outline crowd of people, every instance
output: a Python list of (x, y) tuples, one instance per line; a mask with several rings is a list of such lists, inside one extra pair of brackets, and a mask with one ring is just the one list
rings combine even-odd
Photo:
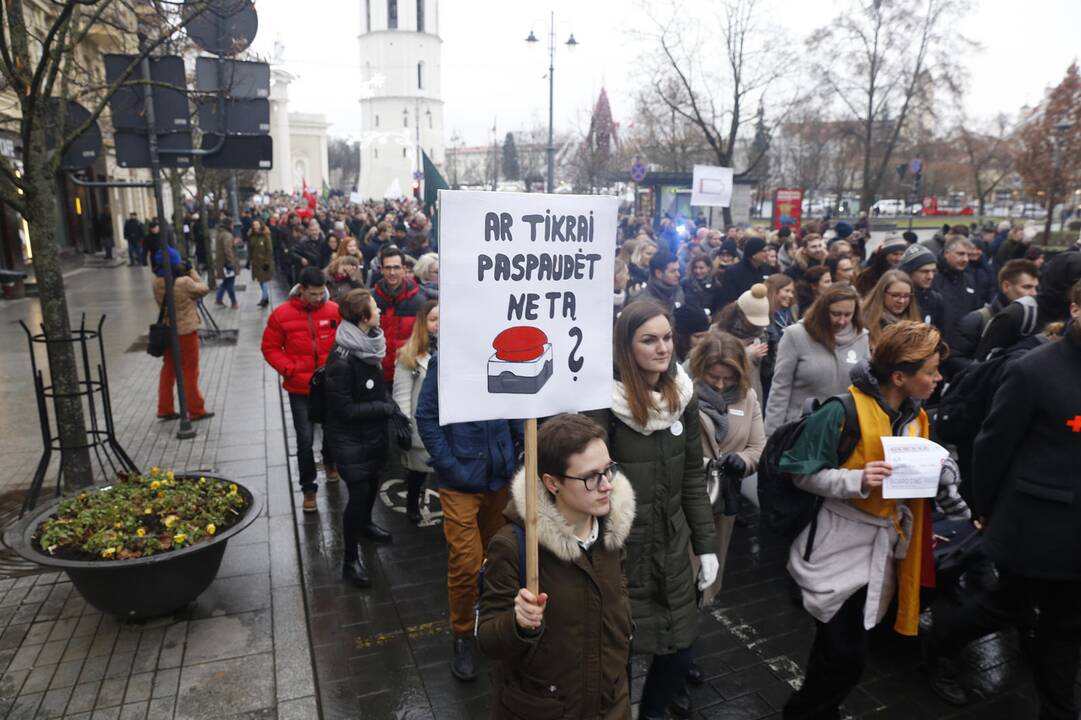
[[(538, 446), (539, 595), (525, 589), (523, 427), (517, 419), (439, 425), (439, 261), (429, 221), (410, 201), (356, 205), (336, 198), (314, 208), (242, 212), (243, 237), (233, 234), (229, 217), (217, 221), (213, 264), (221, 281), (216, 299), (236, 303), (231, 281), (246, 261), (266, 307), (272, 277), (287, 278), (290, 296), (267, 316), (261, 349), (290, 397), (304, 512), (317, 513), (320, 474), (314, 451), (317, 425), (322, 425), (322, 480), (345, 483), (342, 577), (360, 589), (372, 584), (361, 545), (393, 541), (372, 517), (381, 474), (395, 452), (408, 480), (407, 517), (417, 524), (426, 482), (438, 489), (448, 554), (447, 583), (453, 676), (468, 682), (481, 671), (479, 651), (496, 663), (498, 717), (630, 717), (629, 657), (650, 656), (638, 718), (691, 715), (689, 685), (704, 681), (694, 654), (700, 608), (718, 601), (729, 547), (757, 473), (790, 478), (794, 492), (820, 498), (792, 538), (788, 569), (817, 628), (801, 686), (785, 705), (784, 718), (832, 718), (862, 675), (869, 630), (887, 620), (902, 636), (924, 634), (931, 687), (950, 703), (965, 705), (971, 696), (959, 678), (959, 652), (967, 642), (1014, 623), (1030, 635), (1042, 718), (1076, 718), (1075, 680), (1081, 653), (1081, 494), (1070, 461), (1081, 449), (1081, 376), (1081, 242), (1047, 260), (1026, 227), (952, 225), (922, 243), (911, 231), (873, 243), (866, 223), (810, 221), (797, 228), (707, 227), (703, 219), (652, 223), (626, 209), (620, 216), (614, 284), (614, 391), (610, 408), (541, 420)], [(880, 438), (891, 435), (942, 439), (943, 408), (967, 408), (957, 389), (997, 372), (968, 433), (953, 434), (935, 498), (887, 500), (881, 488), (891, 473)], [(972, 578), (949, 604), (935, 603), (933, 631), (920, 631), (919, 617), (935, 598), (936, 521), (964, 522), (983, 537)], [(796, 422), (804, 428), (775, 458), (766, 449)], [(172, 415), (169, 367), (163, 367), (159, 415)], [(209, 292), (196, 275), (177, 262), (193, 297)], [(206, 413), (197, 391), (187, 399), (192, 417)]]

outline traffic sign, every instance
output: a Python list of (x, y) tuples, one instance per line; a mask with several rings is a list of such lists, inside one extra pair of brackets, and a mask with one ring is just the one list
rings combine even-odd
[(270, 90), (270, 66), (266, 63), (200, 56), (196, 60), (195, 90), (205, 93), (215, 93), (222, 92), (229, 97), (240, 99), (268, 98)]
[[(270, 170), (273, 164), (272, 138), (268, 135), (226, 135), (224, 143), (218, 151), (202, 157), (203, 167), (221, 169), (241, 169)], [(216, 149), (221, 141), (221, 136), (207, 133), (202, 136), (202, 150)]]
[(197, 101), (198, 109), (199, 127), (205, 133), (224, 134), (267, 134), (270, 130), (270, 108), (268, 99), (225, 99), (211, 96), (201, 98)]
[[(47, 146), (52, 149), (73, 131), (84, 124), (90, 117), (90, 113), (85, 107), (71, 100), (66, 101), (62, 126), (57, 127), (61, 114), (61, 99), (49, 98), (50, 109), (46, 122), (45, 130)], [(94, 164), (100, 154), (102, 146), (102, 134), (95, 120), (76, 138), (71, 143), (61, 159), (61, 167), (65, 169), (81, 169)]]
[(640, 161), (636, 160), (631, 167), (629, 172), (632, 180), (637, 183), (644, 180), (648, 171), (647, 167)]
[[(187, 130), (190, 126), (184, 61), (179, 55), (149, 58), (152, 84), (151, 90), (154, 102), (156, 129), (161, 132), (171, 132)], [(109, 101), (112, 123), (116, 130), (145, 130), (147, 125), (145, 115), (144, 85), (137, 70), (129, 75), (127, 81), (119, 86)], [(136, 59), (134, 55), (107, 54), (104, 58), (107, 83), (117, 82)]]
[(233, 56), (248, 48), (256, 36), (258, 28), (258, 17), (254, 5), (248, 0), (186, 0), (184, 4), (184, 17), (191, 17), (186, 29), (188, 35), (201, 49), (212, 54), (226, 56)]
[(424, 179), (424, 173), (420, 171), (414, 171), (413, 174), (413, 179), (419, 181), (420, 181)]
[(918, 159), (913, 159), (910, 161), (909, 168), (913, 174), (920, 173), (922, 166), (922, 160)]

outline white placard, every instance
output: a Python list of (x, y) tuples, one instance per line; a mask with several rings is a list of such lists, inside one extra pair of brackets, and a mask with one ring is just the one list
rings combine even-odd
[(440, 331), (438, 359), (440, 423), (527, 418), (608, 407), (612, 396), (613, 278), (618, 197), (440, 190)]
[(349, 198), (349, 202), (355, 204), (362, 204), (362, 199), (360, 193), (357, 191), (351, 191)]
[(883, 481), (883, 497), (888, 499), (919, 498), (928, 498), (936, 496), (943, 461), (948, 457), (948, 451), (940, 445), (922, 437), (905, 437), (885, 436), (881, 438), (885, 461), (892, 466), (892, 474)]
[(699, 206), (728, 207), (731, 201), (733, 186), (733, 169), (729, 167), (694, 165), (691, 201), (691, 206)]

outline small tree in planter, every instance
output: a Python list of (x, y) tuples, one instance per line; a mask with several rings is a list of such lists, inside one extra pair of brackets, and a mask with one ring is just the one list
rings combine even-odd
[(46, 504), (24, 518), (7, 533), (6, 542), (23, 557), (39, 564), (63, 570), (88, 602), (99, 610), (125, 618), (146, 618), (168, 614), (189, 604), (210, 585), (218, 572), (229, 538), (243, 530), (260, 515), (262, 499), (245, 486), (213, 475), (191, 475), (153, 468), (149, 474), (122, 476), (113, 484), (92, 487), (74, 496)]

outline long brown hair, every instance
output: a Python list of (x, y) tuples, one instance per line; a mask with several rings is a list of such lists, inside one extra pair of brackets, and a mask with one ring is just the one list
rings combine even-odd
[[(767, 278), (765, 282), (767, 289), (767, 298), (769, 302), (769, 315), (771, 323), (773, 322), (774, 314), (779, 308), (777, 301), (777, 296), (780, 290), (790, 285), (794, 286), (795, 282), (791, 277), (783, 273), (775, 273)], [(797, 300), (793, 292), (793, 298), (789, 308), (794, 318), (798, 319), (797, 309)]]
[(885, 294), (889, 287), (897, 282), (908, 286), (911, 294), (909, 304), (900, 319), (918, 322), (922, 320), (915, 294), (915, 285), (908, 274), (899, 270), (887, 270), (881, 277), (874, 287), (865, 301), (863, 313), (863, 323), (868, 328), (870, 335), (870, 344), (873, 348), (883, 331), (881, 320), (886, 311), (885, 304)]
[(427, 321), (431, 311), (439, 305), (437, 300), (427, 300), (418, 311), (411, 335), (404, 345), (400, 347), (397, 353), (397, 360), (406, 368), (412, 370), (416, 368), (418, 359), (430, 353), (431, 339), (427, 327)]
[(714, 365), (723, 365), (733, 370), (739, 377), (740, 399), (745, 397), (751, 384), (751, 372), (744, 343), (738, 338), (726, 332), (715, 329), (704, 337), (690, 354), (689, 365), (692, 378), (696, 381), (705, 382), (704, 376)]
[[(648, 385), (634, 356), (633, 343), (635, 333), (645, 323), (659, 316), (665, 317), (671, 328), (672, 320), (666, 309), (653, 300), (641, 300), (628, 305), (619, 316), (614, 329), (613, 348), (616, 376), (623, 383), (631, 413), (636, 423), (645, 426), (652, 411), (661, 410), (655, 403), (651, 394), (654, 389)], [(679, 410), (679, 396), (674, 377), (668, 373), (661, 373), (656, 389), (670, 412)]]
[(855, 289), (848, 285), (832, 286), (813, 303), (803, 319), (804, 327), (811, 338), (831, 351), (835, 350), (836, 344), (830, 316), (830, 307), (837, 303), (845, 301), (852, 301), (855, 305), (851, 323), (857, 334), (861, 332), (863, 328), (861, 316), (860, 298)]

